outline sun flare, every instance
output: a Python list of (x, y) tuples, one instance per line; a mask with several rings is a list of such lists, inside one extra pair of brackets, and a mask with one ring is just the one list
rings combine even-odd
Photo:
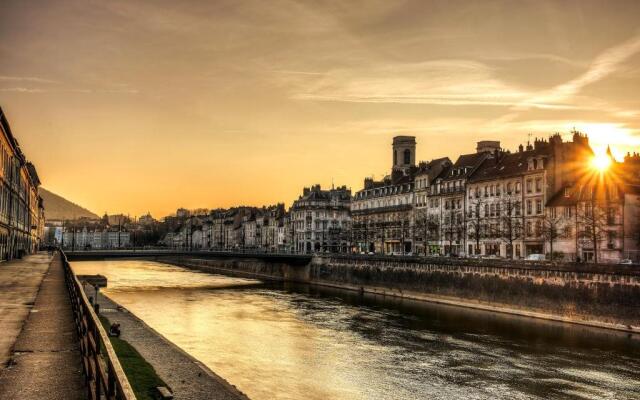
[(601, 172), (605, 172), (610, 166), (612, 161), (610, 157), (606, 154), (602, 153), (598, 154), (596, 154), (593, 158), (591, 162), (593, 168)]

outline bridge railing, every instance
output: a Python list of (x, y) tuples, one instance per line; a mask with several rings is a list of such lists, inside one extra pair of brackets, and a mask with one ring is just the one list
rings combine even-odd
[(135, 395), (99, 318), (87, 297), (79, 280), (72, 270), (65, 254), (61, 251), (61, 259), (65, 273), (65, 279), (71, 302), (77, 331), (79, 336), (84, 374), (88, 392), (88, 398), (92, 400), (106, 399), (111, 400), (136, 400)]

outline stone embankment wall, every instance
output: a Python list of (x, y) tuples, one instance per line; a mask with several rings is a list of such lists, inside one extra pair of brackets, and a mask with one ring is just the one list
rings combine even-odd
[(553, 265), (503, 261), (343, 256), (321, 256), (313, 258), (310, 264), (301, 266), (269, 262), (256, 259), (216, 259), (172, 258), (164, 261), (206, 271), (263, 279), (284, 280), (337, 287), (365, 292), (431, 301), (563, 321), (582, 323), (636, 332), (640, 332), (640, 270), (630, 266), (571, 264)]

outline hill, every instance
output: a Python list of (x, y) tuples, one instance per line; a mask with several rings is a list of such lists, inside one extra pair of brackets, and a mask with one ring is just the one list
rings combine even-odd
[(64, 198), (41, 187), (40, 186), (39, 192), (44, 202), (46, 220), (75, 219), (83, 217), (92, 218), (99, 218), (97, 215), (86, 209)]

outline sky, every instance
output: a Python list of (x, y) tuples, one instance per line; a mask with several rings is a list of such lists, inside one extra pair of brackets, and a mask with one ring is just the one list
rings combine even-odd
[(380, 178), (391, 170), (391, 138), (396, 135), (416, 135), (419, 161), (473, 152), (477, 140), (500, 140), (504, 148), (513, 150), (526, 140), (577, 129), (587, 133), (597, 151), (610, 144), (617, 158), (640, 147), (640, 1), (377, 1), (239, 1), (171, 1), (3, 0), (0, 4), (0, 103), (25, 154), (36, 165), (44, 187), (98, 213), (165, 216), (179, 207), (208, 208), (293, 202), (307, 185), (346, 185), (358, 191), (365, 177)]

